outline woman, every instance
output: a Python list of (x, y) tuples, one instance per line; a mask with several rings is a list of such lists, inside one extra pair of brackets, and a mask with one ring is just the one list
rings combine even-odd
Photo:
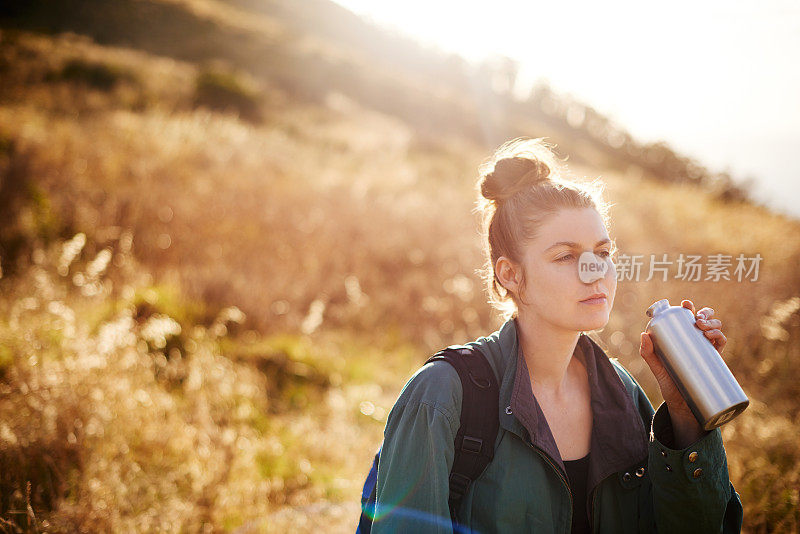
[[(479, 207), (484, 217), (486, 267), (484, 273), (492, 304), (505, 312), (506, 323), (495, 333), (467, 344), (480, 349), (491, 365), (500, 386), (500, 425), (493, 461), (470, 486), (456, 514), (458, 531), (486, 532), (608, 532), (615, 533), (670, 532), (739, 532), (742, 520), (742, 504), (729, 479), (720, 430), (703, 431), (656, 355), (649, 335), (642, 332), (640, 353), (657, 379), (664, 401), (656, 412), (637, 382), (616, 360), (611, 360), (584, 332), (602, 329), (608, 322), (616, 291), (616, 273), (612, 260), (615, 249), (608, 233), (608, 206), (601, 200), (599, 188), (567, 182), (551, 150), (539, 140), (519, 139), (503, 145), (481, 171)], [(377, 477), (377, 499), (373, 532), (451, 532), (447, 477), (452, 465), (463, 390), (456, 370), (444, 361), (426, 364), (408, 381), (388, 417)], [(681, 304), (691, 310), (708, 338), (721, 353), (727, 341), (711, 307), (696, 311), (691, 300)], [(595, 267), (579, 275), (579, 263)]]

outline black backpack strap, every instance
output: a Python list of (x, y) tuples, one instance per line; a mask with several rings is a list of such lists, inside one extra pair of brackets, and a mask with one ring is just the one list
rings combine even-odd
[(461, 425), (454, 441), (455, 455), (449, 479), (449, 503), (452, 519), (456, 521), (456, 513), (471, 483), (479, 477), (492, 460), (494, 455), (494, 445), (499, 428), (499, 386), (494, 373), (484, 354), (479, 349), (468, 346), (451, 346), (433, 355), (425, 363), (440, 360), (449, 362), (457, 371), (462, 383), (463, 397), (460, 419)]

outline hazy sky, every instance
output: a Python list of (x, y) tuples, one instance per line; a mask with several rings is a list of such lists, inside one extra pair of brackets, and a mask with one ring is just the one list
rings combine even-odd
[(625, 127), (633, 136), (642, 141), (664, 140), (677, 150), (696, 159), (713, 170), (729, 170), (736, 180), (751, 176), (757, 179), (756, 196), (780, 211), (800, 215), (800, 3), (793, 0), (752, 2), (680, 0), (664, 3), (638, 1), (546, 2), (499, 0), (484, 3), (407, 0), (402, 2), (374, 0), (335, 0), (342, 5), (380, 25), (390, 27), (426, 43), (475, 61), (497, 52), (519, 60), (524, 80), (547, 79), (554, 89), (584, 101)]

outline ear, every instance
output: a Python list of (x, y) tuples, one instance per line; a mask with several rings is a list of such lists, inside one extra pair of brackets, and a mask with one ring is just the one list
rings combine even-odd
[(518, 293), (519, 286), (521, 282), (520, 269), (514, 262), (505, 256), (500, 256), (495, 264), (495, 273), (501, 284), (504, 288), (516, 294)]

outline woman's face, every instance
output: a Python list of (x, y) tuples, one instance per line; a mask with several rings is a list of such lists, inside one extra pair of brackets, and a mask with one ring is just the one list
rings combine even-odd
[[(610, 257), (614, 249), (600, 214), (593, 208), (563, 209), (548, 217), (540, 228), (538, 237), (525, 245), (522, 258), (525, 280), (519, 305), (520, 317), (537, 316), (539, 320), (550, 323), (554, 326), (573, 331), (590, 331), (604, 327), (608, 322), (616, 291), (616, 269)], [(598, 302), (581, 302), (599, 292), (607, 296)]]

